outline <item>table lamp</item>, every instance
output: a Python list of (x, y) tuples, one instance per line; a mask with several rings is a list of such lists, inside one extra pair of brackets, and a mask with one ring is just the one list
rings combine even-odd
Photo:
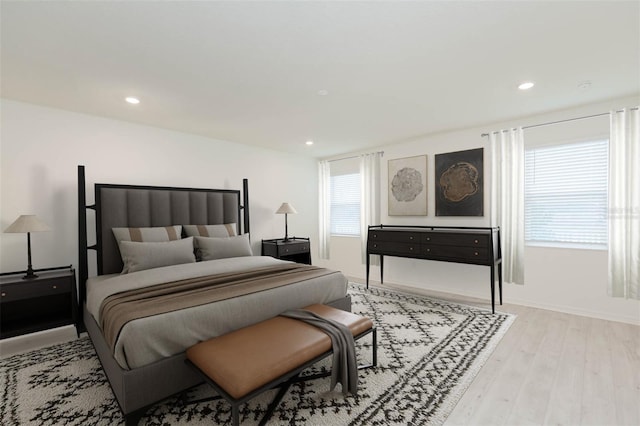
[(296, 214), (297, 212), (290, 204), (285, 202), (280, 207), (276, 212), (276, 214), (284, 214), (285, 216), (285, 235), (284, 242), (289, 242), (288, 233), (287, 215), (290, 214)]
[(32, 279), (37, 277), (32, 268), (30, 233), (33, 232), (37, 232), (50, 231), (50, 228), (46, 224), (41, 221), (34, 215), (22, 215), (17, 219), (3, 232), (8, 233), (27, 233), (28, 253), (28, 268), (23, 279)]

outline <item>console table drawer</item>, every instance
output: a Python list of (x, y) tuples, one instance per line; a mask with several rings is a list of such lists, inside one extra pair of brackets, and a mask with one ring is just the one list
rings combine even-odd
[(425, 233), (422, 241), (427, 244), (459, 246), (480, 247), (489, 247), (489, 242), (490, 240), (489, 235), (483, 235), (464, 233), (448, 233), (434, 232), (432, 233)]
[(490, 264), (491, 261), (488, 248), (478, 247), (445, 246), (432, 246), (426, 245), (423, 250), (423, 254), (427, 258), (435, 260), (460, 261), (466, 263)]
[(415, 233), (399, 231), (371, 231), (368, 237), (368, 241), (380, 241), (391, 242), (414, 243), (418, 243), (420, 240), (421, 233)]
[(421, 251), (419, 243), (403, 243), (399, 242), (377, 241), (368, 241), (368, 246), (369, 252), (374, 254), (378, 253), (389, 254), (394, 254), (412, 256), (420, 256)]

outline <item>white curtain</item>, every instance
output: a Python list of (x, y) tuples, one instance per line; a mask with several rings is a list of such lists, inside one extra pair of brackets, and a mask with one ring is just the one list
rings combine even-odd
[(320, 161), (319, 164), (319, 257), (322, 259), (330, 259), (330, 174), (330, 163), (327, 161)]
[(610, 135), (609, 178), (609, 281), (608, 292), (610, 296), (636, 299), (640, 299), (640, 152), (640, 112), (636, 109), (617, 111), (611, 111)]
[[(380, 225), (380, 162), (381, 152), (376, 153), (365, 154), (360, 156), (361, 197), (360, 208), (361, 209), (360, 220), (361, 258), (363, 264), (366, 263), (366, 255), (368, 228), (369, 225)], [(379, 265), (379, 256), (374, 256), (371, 260), (371, 265)]]
[(524, 147), (523, 128), (519, 128), (502, 131), (491, 132), (489, 136), (491, 147), (491, 167), (492, 171), (491, 180), (491, 220), (492, 226), (499, 226), (501, 236), (503, 281), (519, 284), (524, 284)]

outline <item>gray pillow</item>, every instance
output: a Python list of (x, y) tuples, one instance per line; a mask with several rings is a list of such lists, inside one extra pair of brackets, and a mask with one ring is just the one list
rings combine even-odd
[(195, 262), (195, 258), (193, 250), (193, 237), (183, 239), (174, 241), (162, 242), (143, 242), (121, 241), (120, 246), (121, 255), (124, 265), (122, 274), (160, 267)]
[(187, 236), (218, 237), (230, 237), (236, 235), (236, 223), (227, 223), (229, 224), (205, 225), (183, 225), (184, 229)]
[(250, 244), (249, 238), (249, 234), (242, 234), (244, 235), (223, 238), (209, 237), (195, 237), (196, 243), (196, 248), (198, 249), (200, 259), (204, 261), (211, 260), (234, 257), (251, 256), (253, 255)]

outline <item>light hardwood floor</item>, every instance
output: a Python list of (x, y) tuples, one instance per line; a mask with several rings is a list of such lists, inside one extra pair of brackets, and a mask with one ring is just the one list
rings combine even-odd
[[(640, 425), (640, 326), (602, 320), (516, 305), (505, 304), (495, 308), (500, 311), (516, 314), (517, 318), (446, 421), (446, 426), (461, 425)], [(446, 294), (384, 285), (396, 289), (428, 295), (452, 301), (491, 308), (487, 301)]]

